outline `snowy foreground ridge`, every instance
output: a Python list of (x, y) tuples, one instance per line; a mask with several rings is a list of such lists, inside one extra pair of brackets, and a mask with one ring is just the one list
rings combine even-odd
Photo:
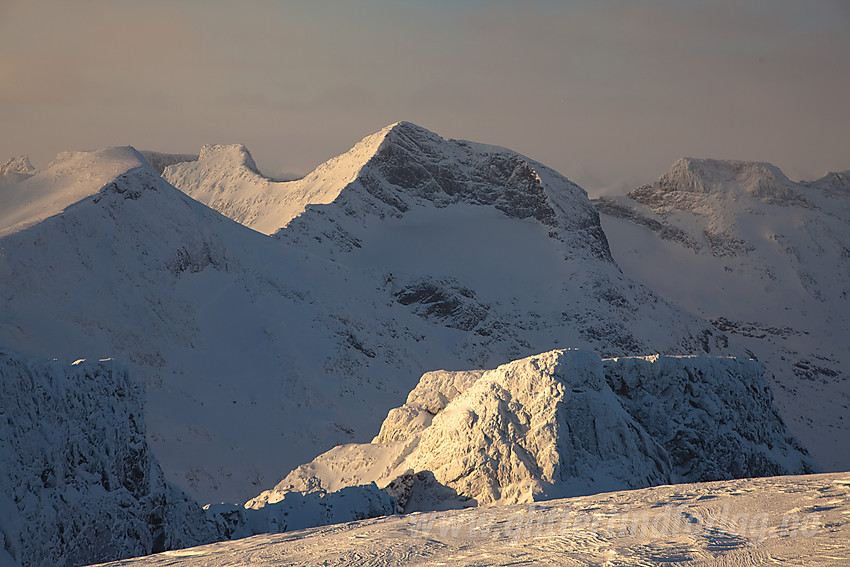
[(538, 503), (394, 516), (281, 534), (270, 534), (107, 564), (111, 566), (158, 567), (220, 567), (236, 565), (263, 567), (323, 565), (348, 566), (382, 566), (447, 565), (461, 567), (501, 565), (588, 566), (592, 565), (623, 566), (690, 565), (703, 567), (775, 565), (802, 565), (806, 567), (843, 567), (850, 563), (850, 476), (846, 472), (666, 486), (578, 497)]

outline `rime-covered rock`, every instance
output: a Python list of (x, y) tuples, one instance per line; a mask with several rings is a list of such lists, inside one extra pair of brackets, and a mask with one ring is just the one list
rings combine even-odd
[(651, 357), (602, 360), (590, 351), (558, 350), (515, 361), (489, 371), (426, 373), (403, 406), (390, 411), (377, 437), (369, 444), (339, 446), (294, 470), (275, 487), (250, 502), (255, 509), (281, 500), (291, 493), (328, 492), (375, 482), (389, 492), (407, 512), (498, 503), (506, 504), (673, 483), (815, 472), (817, 466), (788, 431), (772, 404), (772, 395), (758, 362), (700, 357)]
[(11, 158), (4, 164), (0, 168), (0, 187), (22, 181), (38, 173), (37, 169), (32, 166), (28, 156), (24, 155)]
[(665, 357), (656, 355), (647, 357), (630, 357), (603, 361), (605, 377), (609, 386), (618, 396), (624, 408), (667, 452), (672, 469), (671, 482), (696, 482), (817, 472), (817, 467), (801, 444), (791, 435), (773, 403), (773, 393), (764, 377), (764, 366), (757, 361), (726, 358), (689, 357)]
[(112, 360), (75, 363), (72, 367), (56, 361), (35, 360), (0, 349), (0, 455), (3, 464), (0, 479), (0, 554), (20, 566), (77, 566), (212, 542), (219, 536), (199, 505), (184, 493), (166, 482), (146, 439), (143, 388), (126, 367)]

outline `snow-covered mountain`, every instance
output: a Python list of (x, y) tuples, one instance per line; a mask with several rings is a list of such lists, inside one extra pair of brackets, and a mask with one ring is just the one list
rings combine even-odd
[[(273, 184), (259, 179), (250, 164), (254, 163), (243, 147), (205, 148), (206, 159), (166, 168), (165, 175), (175, 186), (233, 218), (274, 216), (283, 228), (273, 234), (278, 239), (373, 277), (387, 299), (405, 306), (420, 318), (467, 333), (465, 348), (478, 354), (464, 356), (472, 366), (483, 367), (557, 346), (589, 344), (609, 355), (658, 351), (682, 353), (713, 352), (725, 346), (725, 338), (696, 319), (685, 319), (648, 291), (623, 278), (611, 257), (597, 214), (581, 188), (542, 164), (503, 148), (444, 138), (415, 125), (402, 121), (362, 140), (350, 151), (322, 165), (301, 180)], [(625, 318), (623, 324), (609, 325), (612, 308)], [(256, 223), (246, 223), (263, 232), (273, 232)], [(281, 207), (268, 206), (273, 199), (287, 203)]]
[[(211, 505), (205, 529), (225, 537), (357, 519), (393, 511), (521, 501), (666, 482), (809, 471), (814, 467), (783, 429), (755, 363), (667, 357), (625, 358), (634, 355), (759, 355), (794, 432), (831, 468), (844, 461), (826, 449), (847, 445), (846, 427), (830, 427), (846, 414), (845, 345), (847, 184), (847, 173), (799, 185), (766, 164), (684, 162), (656, 186), (597, 203), (614, 235), (613, 256), (597, 210), (580, 187), (542, 164), (503, 148), (443, 138), (411, 123), (391, 124), (296, 182), (264, 178), (243, 146), (206, 146), (198, 156), (139, 152), (130, 147), (62, 154), (41, 173), (20, 157), (6, 163), (0, 181), (0, 346), (31, 356), (71, 361), (115, 357), (145, 384), (144, 410), (154, 489), (174, 483), (202, 502), (243, 502), (305, 462), (277, 488), (244, 506)], [(15, 546), (23, 525), (45, 527), (73, 512), (49, 506), (71, 500), (64, 488), (54, 495), (30, 462), (13, 461), (23, 501), (48, 502), (45, 524), (26, 505), (2, 533)], [(97, 419), (77, 426), (93, 448), (105, 446), (98, 407), (108, 407), (116, 393), (104, 385), (103, 399), (69, 403)], [(97, 497), (108, 466), (90, 457), (70, 476), (83, 478), (95, 510), (115, 519)], [(764, 290), (704, 299), (716, 283), (764, 282)], [(32, 363), (25, 376), (77, 376), (58, 363)], [(11, 413), (41, 403), (35, 377)], [(195, 514), (197, 507), (182, 496), (169, 496), (176, 514)], [(128, 448), (145, 431), (122, 422)], [(45, 421), (51, 440), (78, 438)], [(797, 300), (782, 316), (766, 309), (780, 300)], [(572, 346), (619, 359), (603, 361), (585, 351), (547, 351)], [(756, 254), (764, 239), (785, 248)], [(177, 531), (168, 536), (187, 542), (194, 533)], [(838, 277), (822, 264), (834, 259)]]
[[(24, 353), (67, 360), (115, 357), (128, 362), (146, 385), (148, 437), (167, 477), (203, 502), (246, 500), (293, 468), (337, 444), (369, 440), (390, 408), (399, 405), (424, 372), (435, 369), (487, 368), (562, 346), (591, 348), (607, 356), (659, 353), (741, 354), (710, 324), (671, 305), (622, 274), (612, 260), (596, 212), (582, 190), (552, 170), (508, 150), (449, 140), (402, 122), (373, 135), (304, 178), (316, 182), (279, 201), (289, 208), (274, 239), (236, 223), (173, 188), (132, 148), (62, 154), (48, 169), (2, 189), (0, 264), (0, 344)], [(195, 162), (162, 157), (167, 168), (216, 162), (216, 151)], [(248, 160), (228, 160), (210, 170), (218, 175), (230, 168), (240, 176)], [(306, 206), (314, 194), (327, 196), (329, 203)], [(229, 199), (240, 203), (238, 190)]]
[(273, 504), (294, 493), (331, 492), (374, 483), (396, 496), (405, 513), (488, 504), (511, 504), (662, 484), (814, 472), (816, 466), (788, 431), (772, 405), (772, 396), (759, 363), (726, 358), (688, 357), (659, 357), (601, 359), (590, 351), (558, 350), (515, 361), (490, 371), (452, 372), (440, 371), (425, 374), (404, 405), (390, 411), (373, 443), (338, 446), (295, 470), (277, 485), (246, 504), (252, 510)]
[(37, 173), (37, 171), (32, 165), (27, 156), (18, 156), (9, 159), (4, 165), (0, 166), (0, 187), (17, 183), (26, 179)]
[(833, 173), (812, 182), (792, 182), (775, 166), (764, 163), (683, 158), (656, 182), (636, 189), (626, 196), (600, 198), (596, 202), (614, 256), (626, 275), (647, 285), (667, 299), (711, 321), (718, 331), (726, 332), (766, 365), (779, 406), (792, 430), (827, 470), (850, 469), (850, 453), (835, 448), (850, 447), (850, 343), (847, 330), (850, 326), (850, 172)]
[(487, 565), (698, 565), (707, 567), (765, 565), (805, 565), (809, 567), (842, 567), (850, 563), (850, 474), (845, 473), (764, 478), (668, 486), (593, 495), (546, 502), (388, 517), (282, 534), (271, 534), (113, 563), (108, 567), (219, 567), (239, 565), (262, 567), (324, 565), (388, 566), (451, 565), (461, 567)]
[(72, 566), (141, 555), (216, 541), (219, 537), (201, 507), (180, 490), (167, 483), (146, 441), (142, 388), (126, 367), (113, 361), (77, 361), (71, 366), (55, 361), (34, 360), (4, 350), (0, 352), (0, 453), (3, 468), (0, 477), (0, 565), (35, 565)]

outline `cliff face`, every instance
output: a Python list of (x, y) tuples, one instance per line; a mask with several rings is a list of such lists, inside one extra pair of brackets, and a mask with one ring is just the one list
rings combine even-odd
[(146, 554), (210, 542), (218, 536), (200, 506), (182, 492), (167, 483), (145, 437), (143, 389), (127, 368), (113, 361), (83, 362), (68, 366), (55, 361), (35, 360), (0, 350), (0, 451), (4, 473), (0, 478), (0, 552), (9, 561), (25, 566), (47, 565), (74, 566)]

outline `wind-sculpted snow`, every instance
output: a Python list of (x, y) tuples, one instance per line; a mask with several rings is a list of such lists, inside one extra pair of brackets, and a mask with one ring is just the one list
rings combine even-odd
[(850, 465), (850, 452), (833, 450), (835, 446), (850, 446), (850, 423), (846, 418), (850, 397), (850, 377), (846, 370), (850, 355), (850, 176), (847, 172), (834, 172), (814, 181), (793, 182), (774, 166), (765, 163), (682, 158), (656, 182), (634, 190), (627, 196), (600, 198), (597, 203), (615, 258), (625, 274), (647, 285), (663, 297), (707, 319), (767, 366), (767, 374), (789, 427), (827, 470), (846, 470)]
[(589, 493), (671, 483), (813, 472), (817, 468), (806, 452), (788, 432), (772, 405), (772, 396), (759, 362), (699, 357), (651, 357), (602, 360), (590, 351), (558, 350), (512, 362), (490, 371), (427, 373), (408, 397), (406, 405), (390, 411), (377, 437), (370, 444), (340, 446), (295, 469), (272, 490), (261, 494), (246, 506), (256, 508), (275, 503), (291, 493), (327, 492), (374, 482), (394, 496), (406, 512), (478, 505), (529, 502)]
[(142, 387), (125, 367), (113, 361), (83, 362), (70, 366), (54, 361), (35, 360), (0, 350), (0, 455), (3, 473), (0, 480), (0, 565), (30, 565), (75, 566), (212, 542), (218, 536), (199, 505), (164, 480), (160, 467), (148, 446), (145, 433)]
[(540, 565), (544, 566), (589, 565), (629, 566), (694, 565), (713, 567), (775, 565), (804, 565), (808, 567), (844, 567), (850, 562), (850, 476), (846, 472), (820, 475), (791, 476), (667, 486), (594, 495), (537, 503), (388, 517), (282, 534), (271, 534), (109, 564), (109, 567), (220, 567), (240, 565), (259, 567), (331, 565), (342, 566), (425, 566)]

